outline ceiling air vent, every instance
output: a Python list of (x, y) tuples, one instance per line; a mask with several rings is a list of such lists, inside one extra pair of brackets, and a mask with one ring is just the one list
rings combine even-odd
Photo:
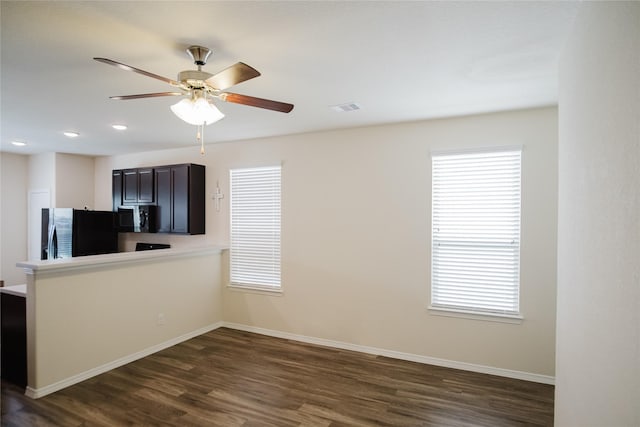
[(348, 103), (336, 105), (329, 107), (333, 110), (337, 112), (346, 112), (353, 111), (361, 109), (361, 107), (359, 104), (352, 102), (353, 103)]

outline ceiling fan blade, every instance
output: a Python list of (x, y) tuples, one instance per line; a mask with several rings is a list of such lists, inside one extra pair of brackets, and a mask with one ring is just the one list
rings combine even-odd
[(272, 110), (285, 113), (289, 113), (294, 107), (294, 105), (286, 103), (265, 99), (234, 93), (223, 93), (218, 96), (223, 101), (240, 104), (261, 108)]
[(94, 58), (94, 60), (110, 65), (114, 66), (127, 71), (132, 71), (136, 73), (162, 81), (174, 86), (180, 85), (175, 81), (165, 77), (133, 67), (122, 63), (105, 58), (98, 58)]
[(224, 90), (230, 87), (253, 78), (260, 76), (259, 72), (250, 66), (241, 62), (239, 62), (219, 72), (206, 80), (206, 83), (218, 90)]
[(110, 99), (123, 100), (146, 98), (160, 97), (167, 96), (174, 96), (185, 95), (181, 92), (161, 92), (159, 93), (153, 93), (141, 94), (129, 95), (115, 96), (111, 96)]

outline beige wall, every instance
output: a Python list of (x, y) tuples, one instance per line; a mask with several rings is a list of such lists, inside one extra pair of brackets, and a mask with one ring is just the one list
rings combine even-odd
[(25, 276), (23, 271), (16, 267), (16, 262), (27, 260), (27, 237), (28, 179), (28, 164), (29, 160), (28, 156), (8, 153), (0, 153), (0, 190), (1, 194), (0, 207), (0, 279), (4, 280), (6, 286), (25, 283)]
[(640, 426), (640, 118), (640, 2), (588, 2), (582, 5), (564, 52), (560, 70), (559, 221), (558, 254), (557, 370), (555, 418), (557, 426)]
[(87, 208), (94, 209), (94, 157), (56, 153), (55, 158), (55, 180), (56, 194), (54, 199), (56, 207), (69, 207), (79, 209)]
[[(96, 209), (110, 208), (111, 169), (188, 162), (207, 165), (207, 236), (129, 235), (128, 240), (140, 239), (169, 242), (177, 246), (228, 242), (228, 168), (283, 164), (282, 258), (283, 296), (275, 296), (224, 290), (224, 320), (239, 324), (406, 353), (553, 377), (554, 373), (557, 176), (557, 109), (548, 108), (271, 138), (209, 145), (205, 156), (200, 156), (197, 147), (96, 159)], [(523, 145), (523, 190), (521, 308), (525, 318), (521, 325), (436, 316), (429, 313), (430, 243), (430, 150)], [(217, 181), (225, 195), (220, 213), (215, 211), (212, 197)]]

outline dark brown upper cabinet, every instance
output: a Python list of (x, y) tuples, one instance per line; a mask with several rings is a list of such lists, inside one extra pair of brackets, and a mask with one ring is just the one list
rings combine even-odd
[(156, 224), (158, 233), (197, 234), (205, 234), (205, 166), (194, 164), (178, 164), (145, 168), (114, 170), (112, 174), (113, 198), (113, 210), (117, 211), (120, 205), (140, 205), (147, 204), (156, 205)]
[(181, 164), (154, 168), (156, 185), (157, 214), (156, 221), (158, 232), (163, 232), (185, 234), (205, 234), (205, 167), (197, 164)]
[(154, 204), (154, 177), (153, 168), (139, 168), (137, 169), (126, 169), (122, 171), (122, 204), (126, 205), (133, 204)]

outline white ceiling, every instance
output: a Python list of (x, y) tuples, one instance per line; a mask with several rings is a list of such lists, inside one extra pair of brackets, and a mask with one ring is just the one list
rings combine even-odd
[[(105, 57), (176, 80), (178, 71), (195, 68), (184, 48), (195, 43), (215, 51), (203, 70), (214, 73), (241, 60), (262, 72), (262, 76), (232, 87), (230, 91), (295, 104), (294, 110), (288, 114), (222, 102), (217, 104), (227, 117), (205, 129), (207, 143), (542, 106), (557, 103), (557, 59), (580, 3), (574, 2), (527, 2), (273, 1), (125, 2), (113, 1), (51, 2), (1, 1), (1, 150), (31, 154), (52, 151), (93, 155), (109, 155), (195, 145), (195, 128), (175, 117), (168, 107), (178, 100), (174, 97), (118, 101), (108, 96), (172, 90), (163, 82), (93, 61), (92, 57)], [(354, 102), (361, 105), (361, 110), (337, 113), (329, 106)], [(81, 135), (73, 140), (61, 135), (64, 130), (77, 130)], [(117, 132), (109, 126), (114, 123), (127, 123), (129, 130)], [(14, 139), (29, 143), (21, 149), (10, 144)]]

